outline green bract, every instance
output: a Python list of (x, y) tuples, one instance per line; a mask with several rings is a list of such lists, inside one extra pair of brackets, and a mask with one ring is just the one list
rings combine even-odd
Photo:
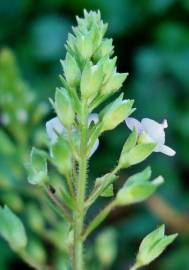
[(168, 236), (166, 235), (165, 234), (165, 226), (163, 225), (157, 229), (146, 236), (143, 240), (139, 248), (139, 251), (137, 257), (137, 262), (140, 267), (147, 265), (157, 258), (165, 249), (168, 245), (172, 243), (177, 236), (177, 234), (173, 234)]
[(71, 98), (66, 90), (67, 89), (62, 88), (61, 89), (57, 89), (55, 95), (55, 101), (54, 106), (57, 114), (62, 123), (67, 127), (69, 127), (73, 124), (75, 116), (72, 106)]
[(58, 138), (57, 142), (51, 145), (51, 150), (50, 148), (52, 162), (53, 162), (58, 169), (60, 173), (61, 173), (66, 176), (69, 175), (72, 169), (72, 155), (71, 150), (67, 141), (63, 137), (59, 137), (61, 138)]
[(43, 185), (48, 181), (47, 166), (47, 161), (46, 156), (44, 152), (39, 150), (35, 148), (33, 148), (31, 152), (30, 162), (28, 165), (28, 173), (29, 171), (28, 180), (29, 182), (34, 185)]
[(135, 203), (140, 202), (146, 199), (154, 193), (159, 185), (161, 185), (164, 181), (161, 175), (152, 181), (149, 181), (150, 175), (151, 177), (151, 172), (150, 168), (148, 168), (143, 171), (130, 177), (126, 182), (122, 188), (118, 191), (116, 198), (116, 204), (119, 205), (126, 205)]
[(133, 112), (132, 106), (134, 102), (133, 100), (123, 100), (123, 95), (121, 94), (115, 101), (106, 106), (102, 112), (100, 113), (101, 127), (101, 132), (113, 129), (122, 122), (127, 117)]
[(82, 95), (84, 99), (88, 99), (91, 101), (98, 93), (103, 80), (103, 77), (102, 66), (97, 64), (93, 66), (91, 62), (87, 62), (83, 70), (81, 78), (81, 86), (80, 84), (81, 95)]
[(65, 61), (61, 61), (61, 62), (65, 76), (66, 79), (69, 86), (72, 87), (76, 87), (78, 86), (80, 82), (81, 74), (80, 69), (74, 57), (69, 53), (67, 53), (66, 56)]
[(25, 248), (25, 247), (27, 243), (27, 239), (24, 227), (22, 223), (18, 217), (6, 206), (3, 207), (5, 208), (0, 207), (0, 233), (4, 239), (8, 242), (12, 249), (16, 250), (14, 251), (19, 251)]

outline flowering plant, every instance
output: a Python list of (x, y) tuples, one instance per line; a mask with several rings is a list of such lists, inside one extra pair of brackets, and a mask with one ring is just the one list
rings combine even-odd
[[(133, 107), (134, 101), (123, 97), (123, 93), (105, 106), (103, 102), (119, 91), (128, 75), (127, 73), (119, 73), (116, 68), (116, 57), (113, 57), (113, 49), (112, 40), (104, 37), (107, 27), (101, 19), (100, 12), (90, 12), (84, 11), (84, 18), (77, 17), (78, 26), (73, 27), (73, 34), (69, 34), (66, 46), (67, 51), (65, 60), (61, 62), (63, 69), (63, 75), (61, 75), (62, 87), (56, 89), (54, 101), (50, 100), (57, 116), (46, 123), (46, 128), (49, 139), (48, 147), (50, 152), (32, 148), (30, 163), (28, 167), (28, 181), (33, 185), (38, 185), (45, 191), (52, 202), (56, 211), (61, 214), (68, 225), (67, 230), (67, 250), (70, 254), (72, 269), (77, 270), (87, 269), (84, 259), (84, 243), (87, 238), (105, 219), (112, 209), (121, 206), (125, 206), (146, 200), (164, 181), (163, 177), (159, 176), (150, 182), (151, 171), (149, 167), (141, 172), (131, 176), (114, 196), (113, 185), (118, 177), (118, 172), (143, 161), (154, 152), (161, 152), (172, 157), (176, 153), (165, 144), (165, 135), (164, 128), (168, 126), (166, 121), (161, 124), (149, 119), (144, 119), (140, 122), (129, 116), (135, 111)], [(87, 195), (86, 188), (88, 182), (89, 162), (90, 157), (94, 154), (99, 144), (100, 137), (104, 132), (114, 129), (125, 120), (131, 132), (124, 145), (117, 163), (112, 171), (96, 179), (91, 192)], [(166, 247), (175, 239), (176, 234), (166, 236), (164, 226), (162, 226), (145, 237), (140, 246), (136, 261), (131, 270), (137, 269), (148, 264), (161, 254)], [(3, 221), (0, 232), (9, 243), (15, 240), (18, 245), (12, 247), (36, 269), (47, 269), (47, 267), (39, 265), (31, 261), (23, 251), (27, 244), (27, 239), (21, 224), (9, 209), (6, 207), (0, 210), (0, 216)], [(112, 197), (111, 201), (86, 225), (86, 218), (89, 210), (100, 196)], [(63, 178), (61, 183), (56, 184), (51, 177), (48, 164), (55, 166)], [(9, 220), (16, 223), (17, 236), (11, 232), (7, 234)], [(100, 104), (105, 107), (99, 112), (94, 113)]]

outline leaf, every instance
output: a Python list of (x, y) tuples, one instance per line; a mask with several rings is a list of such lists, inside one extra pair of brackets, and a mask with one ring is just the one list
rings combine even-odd
[(101, 197), (112, 197), (114, 194), (113, 188), (113, 184), (111, 184), (101, 193)]
[(0, 207), (0, 233), (4, 239), (8, 242), (12, 249), (18, 251), (24, 248), (26, 248), (25, 247), (27, 243), (27, 237), (25, 231), (25, 229), (20, 219), (6, 206), (2, 207), (4, 208)]
[(146, 159), (153, 151), (156, 145), (157, 144), (149, 143), (147, 144), (139, 144), (137, 145), (128, 152), (121, 156), (119, 163), (122, 168), (127, 168), (131, 166), (139, 163)]

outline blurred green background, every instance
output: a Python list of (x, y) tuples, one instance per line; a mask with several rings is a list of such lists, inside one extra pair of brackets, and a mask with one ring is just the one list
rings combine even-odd
[[(161, 122), (165, 117), (170, 125), (167, 131), (167, 144), (176, 150), (177, 154), (175, 158), (169, 158), (160, 154), (155, 154), (146, 164), (151, 164), (154, 175), (161, 174), (165, 176), (166, 182), (159, 192), (146, 203), (125, 209), (120, 209), (112, 213), (96, 233), (98, 239), (94, 240), (94, 235), (89, 239), (87, 256), (88, 260), (92, 260), (91, 268), (107, 270), (112, 269), (125, 270), (132, 264), (139, 243), (146, 234), (155, 228), (157, 224), (166, 223), (168, 232), (179, 232), (180, 236), (168, 251), (159, 259), (146, 269), (161, 270), (189, 270), (189, 108), (189, 0), (183, 0), (74, 0), (0, 0), (0, 44), (1, 48), (0, 61), (0, 203), (9, 205), (23, 220), (31, 239), (31, 252), (38, 260), (45, 260), (49, 256), (50, 263), (62, 270), (67, 269), (65, 265), (66, 257), (64, 245), (59, 246), (56, 255), (53, 247), (57, 245), (57, 239), (66, 232), (66, 228), (61, 225), (52, 211), (45, 215), (46, 201), (41, 199), (42, 193), (27, 184), (25, 166), (32, 145), (43, 146), (45, 143), (44, 124), (53, 114), (48, 103), (48, 97), (53, 97), (55, 87), (61, 84), (57, 75), (62, 72), (59, 61), (65, 54), (64, 45), (71, 27), (75, 22), (75, 15), (82, 15), (83, 8), (89, 9), (100, 10), (104, 21), (109, 23), (108, 36), (114, 37), (115, 53), (118, 57), (118, 71), (131, 73), (124, 86), (125, 96), (134, 98), (137, 109), (135, 116), (139, 118), (149, 117)], [(91, 180), (112, 168), (118, 157), (123, 143), (128, 133), (124, 125), (120, 125), (117, 129), (104, 135), (101, 139), (100, 147), (91, 161)], [(15, 269), (29, 269), (9, 248), (3, 239), (0, 243), (0, 269), (4, 270)], [(127, 172), (123, 171), (121, 175), (120, 183), (131, 173), (145, 167), (145, 163)], [(56, 228), (54, 235), (51, 228)], [(105, 201), (100, 201), (98, 207)]]

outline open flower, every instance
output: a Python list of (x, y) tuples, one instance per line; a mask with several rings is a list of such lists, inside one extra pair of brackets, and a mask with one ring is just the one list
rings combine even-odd
[[(46, 131), (49, 138), (52, 144), (54, 144), (57, 142), (58, 136), (63, 134), (66, 138), (67, 134), (67, 133), (66, 129), (60, 121), (58, 117), (55, 117), (46, 122)], [(89, 117), (88, 121), (88, 125), (90, 125), (93, 123), (95, 123), (95, 125), (98, 121), (98, 115), (96, 114), (90, 114)], [(94, 145), (91, 150), (89, 157), (91, 157), (97, 149), (99, 145), (99, 140), (97, 139)], [(76, 133), (77, 131), (74, 127), (72, 131)]]
[(156, 152), (161, 152), (169, 156), (174, 156), (176, 152), (172, 149), (169, 147), (165, 145), (165, 133), (164, 129), (168, 127), (168, 125), (167, 120), (164, 120), (161, 124), (151, 119), (147, 118), (142, 118), (141, 122), (134, 118), (128, 118), (125, 120), (126, 124), (131, 131), (135, 128), (139, 136), (139, 142), (152, 142), (156, 144), (156, 146), (154, 150)]

